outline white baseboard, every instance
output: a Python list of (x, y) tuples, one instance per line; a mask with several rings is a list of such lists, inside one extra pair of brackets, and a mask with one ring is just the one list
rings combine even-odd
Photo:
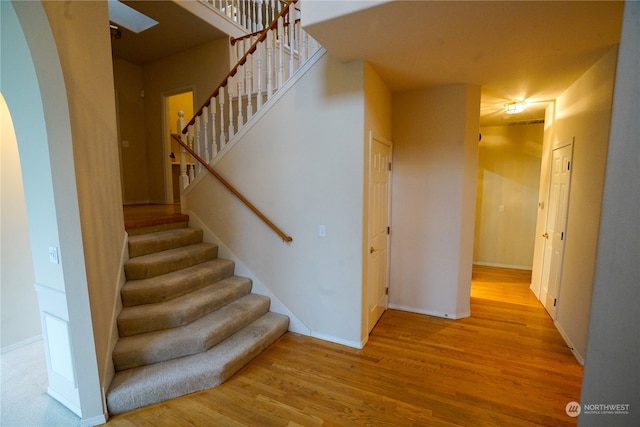
[(470, 312), (454, 313), (449, 313), (432, 310), (418, 308), (401, 305), (393, 304), (389, 304), (389, 308), (398, 310), (420, 314), (451, 319), (459, 319), (463, 318), (470, 317)]
[(81, 427), (92, 427), (105, 424), (107, 421), (107, 417), (105, 414), (101, 414), (93, 417), (87, 418), (82, 418), (80, 423)]
[(37, 336), (21, 341), (0, 349), (0, 354), (3, 354), (22, 347), (33, 343), (38, 341), (42, 341), (43, 338), (42, 335), (37, 335)]
[(574, 356), (577, 360), (580, 365), (584, 366), (585, 361), (584, 356), (578, 352), (567, 334), (556, 320), (554, 320), (554, 325), (571, 351)]
[(311, 331), (310, 336), (316, 338), (326, 341), (332, 342), (338, 344), (358, 349), (362, 349), (366, 343), (366, 339), (361, 342), (355, 341), (347, 340), (319, 332), (315, 332)]

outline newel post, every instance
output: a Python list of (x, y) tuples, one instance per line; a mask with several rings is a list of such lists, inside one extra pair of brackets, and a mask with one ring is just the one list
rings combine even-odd
[[(180, 145), (180, 182), (181, 190), (185, 188), (189, 183), (189, 178), (187, 174), (186, 157), (186, 151), (184, 147)], [(181, 140), (185, 143), (187, 143), (187, 135), (181, 132), (185, 128), (184, 111), (178, 111), (177, 132), (179, 133)]]

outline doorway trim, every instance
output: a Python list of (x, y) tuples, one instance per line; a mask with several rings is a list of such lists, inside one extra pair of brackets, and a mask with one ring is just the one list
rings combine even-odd
[[(365, 302), (363, 305), (365, 308), (365, 319), (368, 335), (371, 331), (381, 316), (388, 307), (388, 296), (390, 283), (390, 230), (392, 175), (391, 167), (392, 163), (392, 142), (375, 134), (370, 130), (367, 147), (368, 151), (367, 166), (367, 243), (365, 248), (366, 264), (366, 281)], [(375, 140), (388, 148), (388, 172), (386, 186), (386, 212), (381, 212), (386, 218), (387, 225), (382, 227), (386, 229), (386, 238), (383, 244), (387, 246), (382, 248), (384, 259), (384, 308), (374, 321), (370, 317), (371, 313), (370, 304), (370, 300), (374, 291), (374, 285), (372, 276), (372, 253), (382, 250), (379, 248), (374, 248), (372, 212), (372, 190), (373, 146)], [(380, 296), (380, 289), (377, 289), (378, 296)], [(379, 246), (379, 242), (374, 244)]]
[[(168, 99), (173, 96), (191, 92), (192, 98), (192, 110), (195, 109), (195, 87), (192, 85), (185, 86), (161, 93), (162, 112), (162, 135), (163, 165), (163, 169), (165, 201), (168, 204), (179, 203), (181, 200), (175, 200), (173, 196), (172, 169), (172, 163), (169, 156), (171, 149), (170, 136), (167, 130), (171, 121), (177, 122), (177, 118), (172, 118), (167, 116), (168, 103)], [(191, 119), (185, 115), (186, 120)], [(175, 156), (179, 156), (178, 152)]]

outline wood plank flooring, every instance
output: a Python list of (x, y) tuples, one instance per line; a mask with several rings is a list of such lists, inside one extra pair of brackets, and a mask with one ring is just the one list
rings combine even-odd
[(530, 272), (482, 267), (475, 267), (471, 296), (471, 318), (452, 320), (392, 310), (386, 311), (373, 331), (365, 348), (358, 350), (289, 332), (228, 381), (218, 387), (115, 416), (108, 421), (107, 426), (353, 426), (552, 426), (575, 425), (577, 420), (566, 415), (564, 406), (571, 401), (579, 401), (582, 370), (553, 325), (551, 320), (529, 289)]

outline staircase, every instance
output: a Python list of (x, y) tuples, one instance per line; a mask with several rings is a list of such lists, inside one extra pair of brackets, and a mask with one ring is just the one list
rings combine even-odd
[(234, 275), (234, 262), (217, 257), (218, 247), (202, 241), (202, 230), (187, 227), (186, 223), (174, 224), (142, 229), (142, 235), (130, 230), (129, 245), (130, 260), (125, 264), (126, 282), (121, 292), (123, 308), (118, 320), (119, 340), (113, 352), (113, 360), (116, 372), (106, 397), (109, 413), (113, 415), (218, 385), (225, 381), (288, 330), (289, 318), (269, 311), (270, 301), (268, 297), (251, 294), (251, 280)]

